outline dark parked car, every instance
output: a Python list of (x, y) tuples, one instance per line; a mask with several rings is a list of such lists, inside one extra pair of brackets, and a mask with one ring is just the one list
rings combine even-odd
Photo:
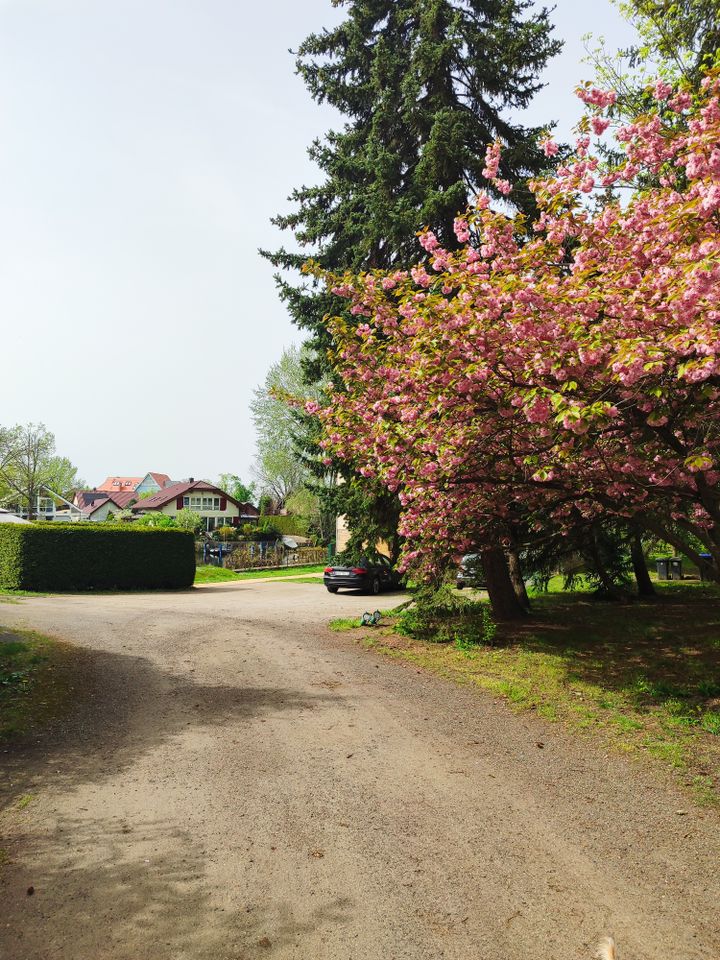
[(463, 589), (464, 587), (485, 588), (484, 577), (480, 557), (478, 554), (467, 554), (462, 557), (458, 569), (456, 577), (456, 585), (457, 589)]
[(380, 555), (373, 559), (362, 558), (355, 565), (349, 564), (337, 564), (326, 567), (324, 571), (324, 583), (330, 593), (337, 593), (340, 588), (357, 589), (375, 594), (379, 594), (382, 590), (397, 589), (402, 587), (402, 576), (393, 567), (389, 560)]

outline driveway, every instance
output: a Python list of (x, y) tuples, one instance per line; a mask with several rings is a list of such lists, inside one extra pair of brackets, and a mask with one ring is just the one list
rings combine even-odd
[[(33, 628), (78, 644), (77, 711), (33, 746), (1, 754), (6, 811), (1, 824), (9, 862), (0, 868), (0, 959), (5, 960), (363, 960), (589, 960), (595, 940), (614, 933), (627, 960), (718, 960), (720, 949), (718, 910), (719, 817), (696, 807), (656, 775), (526, 715), (516, 716), (502, 703), (358, 648), (350, 633), (332, 634), (325, 625), (332, 616), (358, 615), (377, 604), (372, 598), (328, 594), (319, 584), (246, 582), (208, 585), (184, 593), (34, 598), (0, 606), (0, 627)], [(34, 798), (20, 810), (17, 798)]]

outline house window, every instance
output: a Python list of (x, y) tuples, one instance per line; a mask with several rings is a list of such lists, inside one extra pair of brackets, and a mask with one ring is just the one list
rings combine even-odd
[(190, 497), (188, 496), (184, 496), (183, 499), (183, 504), (184, 508), (189, 508), (190, 504)]

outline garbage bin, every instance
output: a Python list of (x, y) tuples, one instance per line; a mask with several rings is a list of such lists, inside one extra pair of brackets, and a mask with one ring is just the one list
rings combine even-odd
[[(709, 562), (712, 560), (712, 555), (708, 553), (701, 553), (700, 555), (701, 559), (705, 560)], [(704, 567), (700, 566), (699, 571), (701, 581), (705, 581), (706, 578), (705, 575)]]
[(683, 580), (682, 563), (682, 558), (670, 558), (670, 580)]
[(659, 580), (670, 580), (670, 568), (671, 558), (661, 558), (656, 561), (657, 576)]

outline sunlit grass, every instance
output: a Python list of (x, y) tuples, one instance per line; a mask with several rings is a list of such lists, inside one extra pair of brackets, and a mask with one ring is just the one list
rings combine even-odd
[(388, 628), (362, 635), (362, 642), (390, 657), (400, 658), (462, 684), (476, 687), (506, 701), (515, 710), (533, 711), (547, 723), (561, 723), (583, 735), (593, 736), (629, 755), (649, 758), (675, 771), (703, 802), (720, 802), (720, 593), (715, 586), (685, 582), (658, 585), (659, 597), (655, 601), (614, 604), (595, 601), (589, 593), (564, 593), (556, 591), (534, 597), (534, 615), (526, 624), (499, 629), (496, 644), (459, 650), (455, 645), (417, 641)]
[[(305, 575), (322, 573), (325, 565), (313, 565), (290, 567), (272, 570), (260, 570), (241, 572), (236, 572), (225, 568), (208, 565), (199, 565), (196, 569), (195, 583), (208, 583), (262, 579), (281, 579), (289, 577), (299, 577)], [(310, 581), (315, 582), (316, 578)]]

